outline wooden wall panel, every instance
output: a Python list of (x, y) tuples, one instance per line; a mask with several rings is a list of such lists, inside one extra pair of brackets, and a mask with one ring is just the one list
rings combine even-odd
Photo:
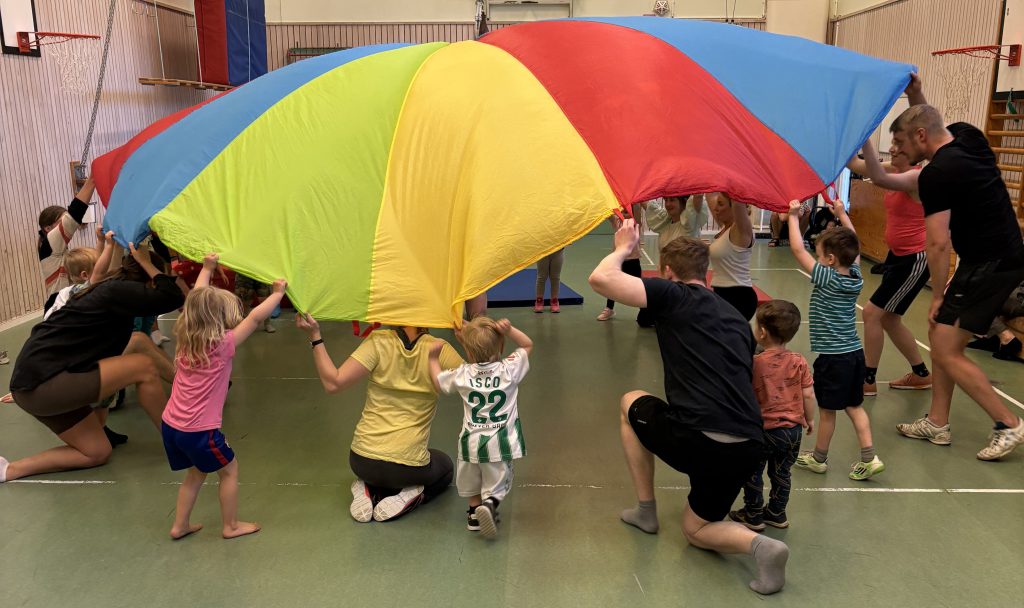
[[(38, 212), (47, 205), (67, 205), (72, 195), (67, 163), (81, 156), (92, 105), (93, 93), (68, 93), (60, 89), (60, 72), (52, 52), (44, 46), (41, 59), (0, 54), (0, 253), (4, 261), (0, 281), (0, 323), (40, 310), (43, 300), (42, 280), (35, 251)], [(210, 93), (180, 88), (147, 87), (137, 84), (137, 77), (161, 74), (155, 28), (156, 14), (152, 6), (130, 1), (117, 4), (105, 83), (90, 154), (92, 158), (120, 145), (159, 118), (204, 100)], [(107, 17), (108, 2), (64, 2), (60, 0), (35, 0), (39, 29), (104, 35)], [(192, 16), (162, 7), (159, 14), (166, 72), (169, 77), (194, 78), (196, 71), (195, 29)], [(102, 41), (67, 43), (92, 45), (96, 55), (87, 79), (96, 82)], [(94, 243), (90, 233), (75, 236), (74, 247)]]

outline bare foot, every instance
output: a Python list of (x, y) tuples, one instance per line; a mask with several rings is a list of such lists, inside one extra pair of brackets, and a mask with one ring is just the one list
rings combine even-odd
[(259, 525), (255, 523), (238, 521), (233, 527), (225, 526), (222, 533), (224, 539), (230, 539), (252, 534), (256, 533), (261, 529)]
[(172, 540), (180, 540), (202, 529), (202, 524), (190, 524), (187, 529), (183, 529), (171, 528), (170, 535)]

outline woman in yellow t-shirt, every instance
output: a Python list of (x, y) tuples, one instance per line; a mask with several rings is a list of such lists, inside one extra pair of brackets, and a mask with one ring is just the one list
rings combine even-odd
[[(440, 450), (428, 449), (430, 426), (434, 418), (438, 397), (429, 374), (428, 359), (431, 345), (441, 340), (432, 336), (423, 328), (408, 327), (386, 328), (372, 332), (340, 367), (335, 366), (323, 343), (318, 323), (309, 315), (296, 315), (296, 326), (308, 333), (313, 349), (314, 361), (323, 386), (328, 393), (339, 393), (368, 376), (367, 396), (363, 411), (355, 430), (350, 453), (350, 465), (357, 478), (351, 486), (353, 498), (349, 512), (356, 521), (364, 522), (394, 519), (442, 493), (450, 484), (453, 477), (453, 465), (449, 456)], [(453, 369), (465, 362), (446, 341), (440, 354), (442, 368)]]

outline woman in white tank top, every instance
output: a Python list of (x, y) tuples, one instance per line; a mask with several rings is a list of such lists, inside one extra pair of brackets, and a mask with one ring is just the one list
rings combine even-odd
[(749, 321), (754, 315), (757, 305), (757, 296), (750, 277), (750, 263), (754, 238), (753, 230), (746, 204), (734, 202), (725, 193), (715, 193), (709, 199), (711, 212), (717, 223), (723, 227), (710, 245), (710, 257), (713, 274), (711, 285), (714, 292), (731, 304)]

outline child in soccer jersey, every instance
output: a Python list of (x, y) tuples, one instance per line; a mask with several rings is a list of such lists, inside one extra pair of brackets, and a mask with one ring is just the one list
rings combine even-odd
[[(755, 531), (764, 530), (766, 525), (784, 529), (790, 525), (786, 513), (791, 486), (791, 469), (799, 455), (803, 428), (812, 433), (816, 406), (811, 373), (806, 359), (799, 353), (789, 350), (787, 346), (799, 329), (801, 321), (800, 311), (793, 303), (782, 300), (772, 300), (757, 308), (755, 338), (765, 351), (753, 357), (753, 388), (761, 409), (764, 427), (764, 452), (759, 465), (745, 487), (743, 509), (729, 512), (729, 518)], [(766, 467), (772, 485), (767, 506), (763, 498), (764, 483), (763, 479)]]
[(174, 521), (170, 533), (171, 539), (178, 540), (199, 530), (203, 526), (189, 522), (192, 509), (208, 474), (216, 472), (219, 478), (219, 494), (223, 524), (222, 535), (226, 540), (258, 532), (261, 528), (257, 524), (238, 520), (238, 463), (221, 430), (223, 409), (236, 348), (261, 326), (284, 296), (286, 282), (283, 278), (274, 282), (272, 295), (243, 317), (242, 304), (236, 295), (228, 291), (210, 286), (210, 277), (218, 264), (218, 255), (208, 254), (194, 288), (186, 298), (183, 310), (175, 325), (177, 344), (175, 362), (177, 369), (170, 397), (162, 415), (161, 429), (165, 451), (172, 471), (188, 470), (178, 494)]
[[(533, 343), (523, 332), (513, 327), (507, 319), (497, 321), (479, 315), (455, 334), (465, 349), (468, 362), (455, 369), (442, 371), (439, 360), (441, 342), (431, 348), (429, 362), (431, 377), (437, 390), (446, 394), (457, 392), (462, 396), (464, 404), (464, 419), (457, 452), (456, 486), (461, 496), (469, 499), (467, 530), (481, 532), (484, 537), (491, 538), (497, 534), (497, 508), (510, 489), (513, 477), (513, 461), (527, 454), (517, 410), (518, 386), (529, 370), (529, 356)], [(518, 346), (511, 355), (503, 358), (506, 336)]]
[(800, 202), (791, 200), (789, 217), (790, 247), (799, 265), (809, 274), (813, 285), (809, 310), (809, 328), (811, 347), (818, 355), (813, 365), (814, 392), (818, 403), (818, 436), (813, 451), (803, 452), (796, 458), (795, 467), (825, 474), (829, 467), (827, 460), (829, 447), (836, 425), (837, 412), (845, 411), (853, 424), (860, 446), (860, 460), (853, 464), (848, 477), (861, 482), (884, 471), (886, 466), (875, 453), (869, 417), (863, 406), (863, 379), (865, 372), (864, 352), (856, 328), (856, 302), (864, 283), (860, 270), (860, 249), (858, 237), (842, 203), (838, 201), (832, 209), (842, 226), (827, 228), (815, 242), (816, 258), (806, 250), (801, 240), (799, 225)]

